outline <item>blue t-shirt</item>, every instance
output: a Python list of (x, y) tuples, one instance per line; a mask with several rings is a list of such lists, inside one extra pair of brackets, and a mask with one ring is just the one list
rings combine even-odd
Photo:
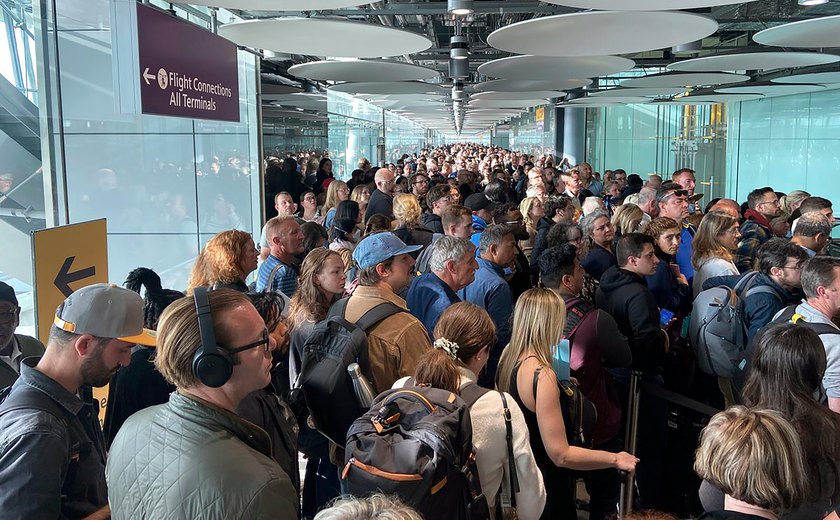
[(265, 291), (270, 274), (275, 267), (280, 266), (275, 274), (272, 285), (268, 290), (279, 291), (290, 297), (295, 293), (298, 287), (298, 273), (297, 266), (291, 266), (284, 263), (272, 255), (269, 255), (265, 261), (259, 267), (256, 285), (256, 290), (259, 292)]

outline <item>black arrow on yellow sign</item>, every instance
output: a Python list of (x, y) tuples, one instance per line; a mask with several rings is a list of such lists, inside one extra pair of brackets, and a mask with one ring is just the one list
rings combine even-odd
[(63, 293), (65, 297), (69, 297), (73, 291), (68, 284), (75, 282), (91, 277), (95, 275), (95, 268), (93, 266), (70, 272), (75, 256), (71, 256), (66, 258), (54, 281), (54, 285)]

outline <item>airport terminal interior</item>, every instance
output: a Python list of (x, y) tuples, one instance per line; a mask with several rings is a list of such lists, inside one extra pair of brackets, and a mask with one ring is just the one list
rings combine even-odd
[[(550, 519), (837, 519), (840, 505), (840, 244), (831, 202), (840, 199), (840, 0), (192, 0), (0, 0), (0, 370), (0, 488), (0, 518), (85, 518)], [(23, 388), (40, 388), (61, 411), (21, 403)], [(363, 354), (347, 358), (358, 339), (329, 321), (335, 313), (361, 333)], [(323, 360), (337, 354), (338, 371), (328, 386)], [(41, 429), (61, 441), (47, 448), (31, 437)], [(59, 460), (60, 476), (40, 474)]]

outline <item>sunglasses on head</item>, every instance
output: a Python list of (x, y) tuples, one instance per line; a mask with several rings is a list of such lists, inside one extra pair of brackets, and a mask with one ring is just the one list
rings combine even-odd
[(686, 190), (674, 190), (663, 197), (662, 200), (664, 200), (672, 196), (683, 197), (687, 197), (688, 195), (688, 191)]

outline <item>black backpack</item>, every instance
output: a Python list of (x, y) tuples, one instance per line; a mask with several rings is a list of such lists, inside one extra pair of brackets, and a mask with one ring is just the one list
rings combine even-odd
[(389, 302), (382, 303), (369, 310), (354, 324), (344, 319), (348, 297), (335, 303), (330, 309), (326, 319), (316, 324), (310, 336), (306, 341), (302, 350), (300, 371), (290, 396), (293, 408), (300, 409), (303, 400), (313, 426), (322, 434), (337, 445), (344, 445), (350, 424), (368, 410), (361, 407), (356, 398), (353, 384), (347, 370), (349, 364), (358, 363), (364, 376), (371, 380), (368, 357), (366, 332), (383, 320), (405, 310)]
[[(806, 321), (804, 317), (796, 313), (797, 304), (793, 304), (782, 310), (778, 317), (773, 320), (759, 330), (753, 338), (757, 338), (772, 326), (784, 323), (794, 323), (811, 328), (815, 332), (819, 335), (840, 335), (840, 330), (828, 324), (811, 322)], [(735, 371), (732, 381), (732, 388), (737, 401), (741, 402), (741, 396), (749, 370), (753, 354), (752, 344), (741, 354), (736, 364)]]
[[(568, 445), (589, 448), (593, 447), (593, 434), (597, 420), (597, 410), (592, 402), (585, 397), (579, 387), (574, 381), (564, 380), (558, 380), (558, 385), (560, 392), (560, 401), (566, 432)], [(536, 403), (539, 375), (544, 367), (539, 367), (534, 371), (533, 382), (533, 395)]]
[[(489, 520), (489, 509), (480, 484), (472, 444), (472, 431), (468, 404), (460, 397), (448, 391), (424, 386), (412, 386), (389, 390), (377, 396), (369, 411), (355, 421), (348, 432), (345, 454), (345, 464), (341, 477), (349, 494), (359, 496), (379, 492), (398, 496), (428, 519)], [(477, 400), (484, 392), (476, 390), (470, 398)]]

